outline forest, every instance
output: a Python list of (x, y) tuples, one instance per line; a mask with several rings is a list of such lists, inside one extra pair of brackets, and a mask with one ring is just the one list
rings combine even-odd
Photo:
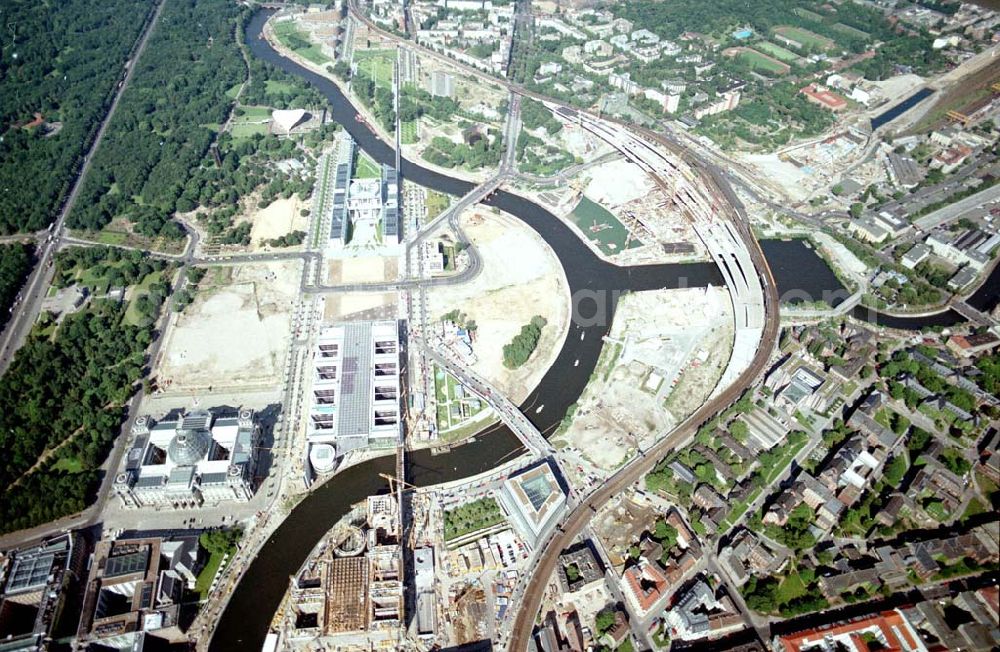
[[(2, 3), (4, 57), (0, 57), (0, 187), (7, 190), (0, 193), (0, 233), (41, 230), (51, 222), (69, 188), (80, 162), (112, 98), (117, 83), (124, 74), (124, 65), (152, 4), (141, 0), (107, 0), (97, 3), (86, 0), (62, 0), (50, 4), (13, 0)], [(41, 115), (42, 124), (33, 124), (36, 113)]]
[(15, 243), (6, 245), (0, 245), (0, 329), (5, 325), (10, 315), (10, 309), (24, 282), (31, 270), (33, 255), (33, 247), (27, 244)]
[[(152, 339), (152, 329), (129, 325), (125, 320), (126, 305), (110, 301), (93, 301), (87, 310), (67, 316), (53, 334), (35, 332), (18, 353), (9, 369), (0, 379), (0, 448), (6, 452), (0, 465), (0, 529), (5, 532), (32, 526), (82, 509), (98, 478), (98, 470), (117, 434), (125, 412), (123, 406), (131, 395), (145, 364), (145, 350)], [(38, 462), (38, 466), (25, 475)]]
[(503, 365), (511, 370), (522, 366), (532, 355), (540, 338), (542, 330), (548, 322), (542, 317), (536, 314), (511, 341), (503, 347)]
[(229, 92), (246, 78), (246, 65), (235, 42), (238, 7), (227, 0), (206, 0), (196, 3), (168, 3), (129, 84), (96, 156), (69, 224), (74, 228), (98, 230), (118, 216), (126, 216), (143, 236), (181, 237), (181, 228), (170, 219), (191, 172), (201, 164), (219, 126), (225, 121), (232, 102)]

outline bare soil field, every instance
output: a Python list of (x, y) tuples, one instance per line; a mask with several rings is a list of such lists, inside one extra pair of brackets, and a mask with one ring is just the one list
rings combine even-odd
[[(300, 213), (305, 204), (294, 195), (289, 199), (278, 198), (265, 208), (254, 211), (248, 218), (252, 225), (251, 232), (251, 250), (259, 250), (267, 240), (278, 238), (297, 230), (308, 231), (308, 217), (303, 217)], [(288, 250), (293, 250), (301, 247), (289, 247)]]
[(324, 298), (323, 317), (324, 321), (329, 323), (341, 321), (349, 321), (367, 319), (390, 319), (395, 318), (398, 302), (396, 293), (388, 292), (384, 293), (341, 293), (329, 295)]
[(362, 283), (375, 283), (393, 280), (397, 279), (399, 262), (397, 257), (365, 256), (366, 257), (351, 257), (331, 260), (328, 264), (328, 272), (327, 283), (331, 285)]
[[(540, 237), (522, 222), (492, 209), (477, 207), (463, 214), (462, 219), (467, 235), (481, 252), (483, 269), (475, 279), (463, 285), (433, 288), (428, 291), (429, 318), (436, 319), (454, 309), (462, 311), (478, 325), (473, 346), (477, 360), (473, 365), (475, 370), (493, 383), (516, 403), (522, 401), (537, 384), (557, 355), (568, 330), (570, 302), (567, 283), (557, 258)], [(522, 367), (512, 370), (502, 366), (502, 349), (537, 314), (548, 320), (534, 354)]]
[[(728, 361), (732, 338), (732, 308), (725, 288), (714, 288), (707, 291), (703, 289), (661, 290), (629, 294), (622, 298), (593, 376), (581, 398), (571, 426), (558, 439), (574, 446), (588, 463), (605, 470), (614, 470), (634, 455), (637, 448), (651, 443), (697, 407), (712, 391)], [(664, 401), (677, 404), (665, 410)]]
[(161, 388), (166, 392), (272, 386), (280, 383), (284, 358), (291, 336), (290, 321), (293, 305), (297, 298), (301, 267), (298, 260), (231, 267), (220, 267), (210, 270), (194, 300), (181, 314), (173, 317), (166, 333), (166, 342), (155, 371)]

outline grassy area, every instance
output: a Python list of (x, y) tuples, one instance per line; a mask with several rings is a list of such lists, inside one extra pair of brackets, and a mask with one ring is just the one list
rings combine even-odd
[(785, 604), (797, 598), (807, 594), (808, 590), (806, 585), (801, 578), (798, 572), (793, 572), (784, 578), (778, 587), (775, 598), (781, 603)]
[(491, 416), (487, 419), (474, 418), (465, 422), (461, 425), (452, 428), (446, 431), (439, 432), (439, 440), (445, 443), (453, 443), (464, 439), (488, 428), (499, 421), (495, 416)]
[(824, 17), (819, 14), (800, 7), (793, 8), (793, 13), (803, 18), (817, 22), (824, 23)]
[(730, 511), (726, 518), (720, 525), (720, 532), (725, 532), (738, 522), (753, 501), (757, 499), (761, 492), (759, 488), (750, 493), (747, 498), (736, 503)]
[(131, 298), (127, 305), (124, 319), (126, 323), (137, 325), (141, 324), (143, 319), (136, 309), (137, 303), (137, 299), (148, 292), (150, 286), (154, 283), (158, 282), (162, 276), (162, 272), (154, 272), (146, 276), (141, 283), (137, 285), (132, 289)]
[(758, 50), (785, 63), (794, 63), (800, 60), (799, 55), (787, 49), (768, 41), (761, 41), (753, 44), (754, 49)]
[(466, 504), (444, 512), (444, 537), (447, 541), (496, 525), (505, 519), (499, 506), (493, 498), (486, 497)]
[(837, 45), (833, 40), (802, 28), (789, 26), (776, 27), (773, 32), (797, 42), (808, 48), (817, 48), (827, 50)]
[(300, 33), (292, 20), (275, 23), (274, 28), (275, 35), (282, 44), (304, 58), (318, 65), (323, 65), (331, 60), (323, 54), (319, 46), (310, 42), (304, 34)]
[(395, 50), (356, 50), (353, 55), (354, 62), (357, 66), (357, 74), (363, 75), (373, 80), (376, 85), (391, 89), (393, 77), (393, 65), (396, 58)]
[(641, 242), (633, 238), (626, 247), (629, 237), (629, 232), (625, 227), (614, 215), (604, 208), (586, 197), (582, 197), (580, 202), (569, 216), (572, 221), (595, 243), (602, 252), (609, 255), (630, 248), (640, 246)]
[(771, 483), (785, 469), (808, 442), (808, 438), (803, 438), (803, 441), (797, 445), (791, 446), (786, 446), (779, 460), (770, 468), (763, 471), (765, 485)]
[(268, 130), (268, 125), (259, 123), (235, 123), (230, 127), (230, 132), (233, 138), (238, 139), (246, 139), (258, 134), (263, 135), (267, 134)]
[(84, 470), (81, 461), (75, 457), (61, 457), (54, 463), (52, 468), (57, 471), (64, 471), (68, 473), (78, 473)]
[(242, 115), (236, 117), (236, 121), (246, 121), (265, 120), (270, 119), (272, 111), (271, 107), (261, 106), (241, 106)]
[(235, 84), (226, 91), (226, 96), (230, 99), (236, 99), (240, 89), (242, 86), (242, 82)]
[(365, 153), (359, 151), (355, 168), (354, 175), (357, 178), (380, 178), (381, 174), (381, 169), (379, 165)]
[(789, 65), (771, 57), (751, 49), (742, 49), (739, 54), (739, 58), (748, 65), (755, 69), (764, 70), (779, 74), (787, 74), (790, 70)]
[(282, 93), (291, 93), (295, 91), (295, 88), (293, 84), (289, 82), (272, 80), (265, 80), (265, 88), (269, 94)]
[(834, 23), (832, 28), (842, 33), (864, 39), (869, 39), (870, 35), (869, 33), (846, 24), (842, 23)]
[(960, 520), (964, 521), (970, 518), (988, 511), (986, 506), (977, 498), (974, 498), (969, 502)]
[(199, 596), (199, 600), (205, 600), (214, 578), (221, 564), (223, 558), (225, 554), (221, 552), (212, 552), (204, 567), (196, 579), (195, 591)]
[(432, 190), (427, 190), (426, 195), (427, 221), (431, 221), (445, 210), (447, 209), (451, 202), (450, 196), (444, 193)]
[(400, 128), (402, 133), (400, 135), (402, 144), (413, 144), (418, 142), (419, 140), (417, 132), (417, 121), (407, 121), (401, 122)]

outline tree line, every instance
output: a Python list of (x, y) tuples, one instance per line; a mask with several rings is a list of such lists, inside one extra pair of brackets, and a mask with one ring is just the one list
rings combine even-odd
[[(2, 7), (4, 56), (0, 57), (0, 190), (0, 233), (40, 230), (50, 223), (71, 185), (84, 152), (112, 98), (116, 83), (124, 73), (123, 67), (151, 5), (143, 0), (109, 0), (96, 4), (88, 0), (63, 0), (53, 3), (5, 2)], [(36, 113), (40, 114), (45, 123), (30, 127)]]
[(17, 295), (31, 271), (34, 249), (31, 245), (19, 243), (0, 245), (0, 329), (5, 325), (11, 313), (9, 311), (12, 306)]

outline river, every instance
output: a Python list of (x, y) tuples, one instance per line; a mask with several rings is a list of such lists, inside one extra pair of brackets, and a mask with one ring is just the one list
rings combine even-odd
[[(500, 190), (487, 202), (519, 218), (542, 236), (562, 263), (572, 296), (589, 298), (578, 302), (578, 313), (586, 319), (574, 319), (563, 348), (539, 384), (522, 405), (530, 419), (542, 433), (551, 431), (582, 392), (595, 365), (620, 292), (723, 284), (722, 277), (713, 263), (619, 267), (599, 259), (560, 219), (527, 199)], [(394, 473), (394, 460), (388, 457), (366, 462), (342, 472), (306, 496), (278, 528), (246, 570), (220, 620), (210, 645), (212, 652), (259, 650), (290, 579), (323, 534), (355, 503), (388, 488), (378, 473)], [(505, 426), (496, 427), (446, 454), (433, 455), (426, 450), (408, 454), (407, 479), (419, 487), (471, 476), (496, 466), (521, 445)], [(394, 151), (357, 118), (357, 112), (334, 83), (278, 55), (259, 35), (270, 12), (260, 11), (248, 22), (246, 41), (252, 54), (312, 83), (330, 100), (332, 118), (345, 127), (361, 148), (379, 162), (394, 164)], [(800, 243), (774, 241), (764, 246), (769, 259), (794, 273), (784, 273), (777, 279), (781, 293), (797, 290), (816, 297), (840, 287), (827, 265), (811, 250)], [(474, 185), (425, 168), (403, 159), (401, 174), (413, 182), (454, 195), (466, 194)], [(919, 320), (908, 319), (910, 326), (925, 325)]]

